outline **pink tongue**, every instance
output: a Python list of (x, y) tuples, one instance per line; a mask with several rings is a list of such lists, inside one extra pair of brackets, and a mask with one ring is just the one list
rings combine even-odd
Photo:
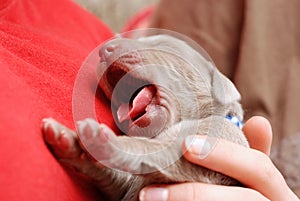
[(130, 109), (128, 103), (122, 103), (118, 109), (117, 112), (118, 121), (121, 123), (126, 120), (131, 118), (133, 119), (141, 115), (145, 112), (146, 107), (150, 104), (153, 98), (155, 92), (155, 88), (152, 86), (147, 86), (149, 87), (144, 87), (137, 95), (134, 99), (132, 103), (132, 107)]

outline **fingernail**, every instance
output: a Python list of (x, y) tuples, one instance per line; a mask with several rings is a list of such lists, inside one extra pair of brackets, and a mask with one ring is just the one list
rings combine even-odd
[(139, 200), (142, 201), (167, 201), (168, 199), (168, 190), (165, 188), (146, 188), (142, 190), (141, 189), (139, 196)]
[(198, 158), (203, 159), (208, 155), (211, 150), (212, 146), (208, 139), (209, 138), (204, 138), (197, 136), (187, 136), (185, 140), (185, 145), (188, 151), (193, 154), (196, 155), (197, 155)]

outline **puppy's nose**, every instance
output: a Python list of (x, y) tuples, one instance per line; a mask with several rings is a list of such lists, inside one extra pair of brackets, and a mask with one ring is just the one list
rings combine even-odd
[(112, 57), (112, 56), (115, 52), (117, 50), (118, 46), (117, 44), (107, 44), (107, 45), (101, 48), (99, 52), (99, 55), (101, 59), (101, 61), (103, 61), (107, 60)]

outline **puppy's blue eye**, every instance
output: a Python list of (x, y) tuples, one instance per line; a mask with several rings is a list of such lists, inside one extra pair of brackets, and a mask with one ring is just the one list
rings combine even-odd
[(240, 121), (238, 117), (230, 115), (227, 115), (226, 118), (231, 122), (237, 126), (241, 129), (243, 128), (244, 123), (241, 121)]

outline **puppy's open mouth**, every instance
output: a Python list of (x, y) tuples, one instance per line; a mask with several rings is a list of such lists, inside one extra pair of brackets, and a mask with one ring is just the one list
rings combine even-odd
[(151, 85), (147, 85), (149, 86), (144, 86), (137, 90), (132, 96), (129, 102), (129, 103), (124, 102), (119, 105), (117, 111), (117, 118), (120, 123), (124, 122), (126, 120), (130, 120), (130, 119), (135, 123), (142, 121), (144, 116), (147, 116), (147, 111), (148, 113), (151, 109), (151, 105), (156, 104), (156, 90), (155, 86)]
[[(164, 124), (166, 117), (165, 109), (160, 105), (159, 94), (156, 85), (147, 80), (140, 79), (137, 72), (134, 74), (130, 73), (129, 69), (123, 62), (115, 61), (106, 69), (99, 86), (104, 90), (110, 90), (106, 94), (111, 94), (111, 99), (114, 117), (117, 124), (123, 133), (133, 136), (143, 136), (152, 137), (157, 134), (155, 130), (161, 130), (162, 126), (160, 124)], [(145, 129), (142, 132), (141, 129)]]

